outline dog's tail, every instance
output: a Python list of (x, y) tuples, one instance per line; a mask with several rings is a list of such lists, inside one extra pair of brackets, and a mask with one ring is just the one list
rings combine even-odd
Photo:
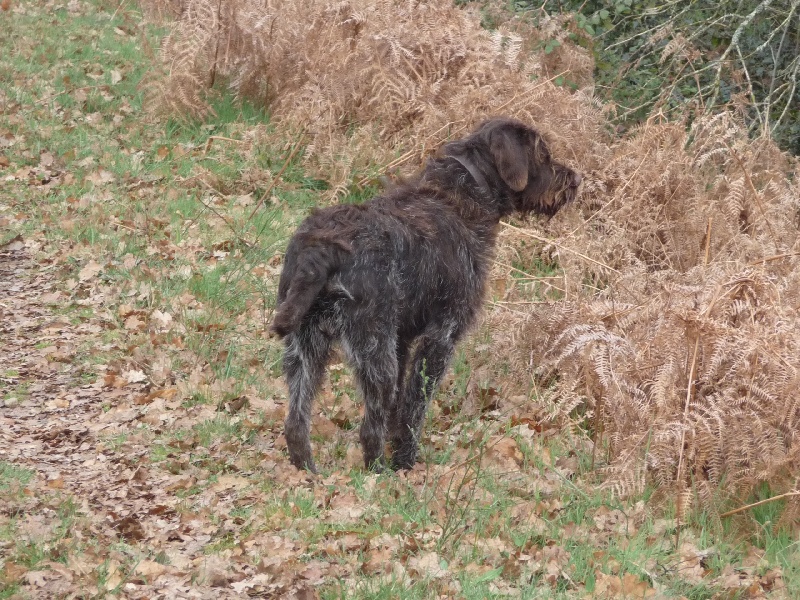
[(277, 308), (270, 329), (281, 338), (297, 330), (305, 316), (332, 275), (337, 272), (352, 250), (349, 244), (340, 240), (317, 238), (296, 244), (303, 249), (298, 251), (291, 243), (287, 252), (279, 284)]

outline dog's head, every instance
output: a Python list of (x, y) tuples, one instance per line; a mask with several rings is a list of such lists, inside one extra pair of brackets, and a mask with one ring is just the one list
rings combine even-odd
[(566, 166), (552, 160), (548, 147), (543, 137), (534, 129), (517, 120), (506, 118), (495, 118), (485, 122), (473, 133), (464, 139), (447, 144), (444, 149), (445, 155), (465, 158), (472, 161), (490, 185), (511, 201), (511, 205), (501, 207), (501, 213), (506, 214), (515, 211), (525, 214), (533, 212), (552, 216), (561, 208), (575, 199), (582, 176)]

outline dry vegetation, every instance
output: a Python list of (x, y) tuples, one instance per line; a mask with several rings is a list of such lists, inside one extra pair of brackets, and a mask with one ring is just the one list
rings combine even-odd
[[(797, 470), (800, 457), (798, 379), (798, 210), (797, 167), (766, 140), (751, 141), (726, 113), (687, 128), (681, 123), (649, 123), (626, 139), (612, 145), (608, 166), (591, 174), (580, 213), (555, 224), (554, 235), (568, 300), (536, 309), (518, 339), (531, 352), (541, 347), (534, 360), (554, 384), (541, 391), (546, 414), (567, 419), (577, 407), (596, 435), (607, 439), (607, 484), (624, 493), (642, 490), (649, 477), (667, 494), (677, 493), (682, 511), (693, 498), (712, 511), (720, 498), (745, 498), (758, 483), (767, 481), (776, 493), (797, 490)], [(796, 497), (783, 519), (798, 519)], [(595, 262), (559, 249), (576, 248)]]
[[(302, 597), (328, 600), (350, 598), (795, 598), (800, 594), (800, 553), (792, 529), (774, 529), (797, 518), (796, 308), (798, 166), (766, 140), (751, 140), (728, 113), (678, 124), (655, 116), (624, 138), (614, 135), (591, 91), (591, 61), (567, 39), (574, 26), (568, 17), (542, 18), (537, 29), (523, 19), (451, 6), (449, 2), (353, 2), (328, 9), (320, 2), (234, 1), (197, 3), (163, 0), (136, 3), (113, 0), (13, 0), (0, 19), (15, 34), (0, 40), (0, 170), (0, 598)], [(408, 473), (375, 475), (364, 472), (358, 437), (360, 403), (346, 367), (333, 364), (313, 417), (313, 440), (323, 476), (299, 472), (288, 463), (282, 431), (287, 391), (280, 373), (280, 344), (266, 336), (285, 240), (308, 209), (337, 195), (353, 202), (373, 193), (378, 174), (411, 169), (446, 137), (460, 135), (487, 114), (514, 114), (542, 127), (558, 155), (587, 174), (580, 203), (546, 223), (504, 223), (485, 324), (463, 345), (431, 409), (421, 464)], [(206, 114), (182, 121), (146, 112), (143, 95), (152, 90), (171, 115)], [(782, 492), (791, 495), (727, 518), (724, 512)], [(158, 39), (167, 31), (163, 69), (154, 69)], [(255, 102), (236, 102), (226, 86)]]
[[(204, 93), (209, 85), (222, 79), (233, 92), (264, 104), (285, 129), (306, 133), (306, 161), (331, 183), (335, 196), (345, 192), (353, 176), (376, 164), (388, 169), (404, 163), (414, 164), (444, 140), (467, 131), (488, 114), (512, 114), (557, 132), (561, 150), (600, 137), (601, 114), (588, 97), (576, 102), (568, 90), (556, 87), (549, 80), (569, 72), (574, 79), (587, 82), (591, 74), (592, 60), (569, 45), (558, 49), (547, 61), (528, 51), (539, 39), (537, 31), (514, 21), (490, 34), (480, 26), (480, 16), (444, 0), (429, 2), (377, 0), (330, 3), (292, 0), (267, 3), (239, 0), (220, 4), (211, 0), (190, 0), (162, 47), (162, 59), (169, 76), (157, 82), (159, 105), (180, 114), (204, 115), (209, 109)], [(560, 107), (555, 115), (551, 109), (554, 103)]]
[[(665, 122), (657, 115), (623, 139), (612, 139), (590, 89), (591, 59), (565, 40), (569, 21), (546, 18), (544, 28), (534, 29), (517, 18), (490, 32), (480, 27), (480, 16), (446, 1), (353, 0), (336, 4), (290, 0), (268, 3), (240, 0), (219, 5), (209, 0), (190, 0), (163, 45), (162, 58), (171, 71), (160, 83), (161, 100), (178, 112), (201, 114), (208, 108), (203, 97), (211, 83), (222, 78), (234, 92), (266, 104), (284, 128), (306, 133), (306, 160), (341, 193), (370, 165), (413, 164), (447, 137), (457, 135), (487, 115), (506, 113), (539, 125), (554, 143), (557, 152), (587, 173), (581, 207), (553, 221), (540, 254), (561, 266), (563, 299), (528, 308), (503, 304), (490, 318), (496, 329), (513, 327), (518, 333), (506, 340), (516, 361), (515, 380), (532, 383), (544, 416), (588, 427), (598, 444), (597, 465), (604, 465), (606, 484), (623, 494), (641, 490), (649, 479), (678, 498), (680, 516), (693, 498), (712, 508), (716, 496), (744, 499), (757, 483), (768, 482), (775, 492), (796, 492), (800, 440), (796, 434), (800, 420), (798, 323), (798, 166), (766, 139), (752, 140), (729, 113), (698, 119), (693, 124)], [(498, 270), (520, 253), (518, 241), (531, 237), (531, 230), (508, 227)], [(564, 41), (553, 53), (531, 52), (545, 38)], [(793, 496), (783, 520), (800, 517), (800, 499)], [(554, 80), (566, 74), (578, 89), (554, 85)], [(514, 304), (516, 290), (508, 290), (504, 298)]]

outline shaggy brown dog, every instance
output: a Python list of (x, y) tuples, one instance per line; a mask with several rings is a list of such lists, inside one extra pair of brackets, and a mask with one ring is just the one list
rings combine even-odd
[(380, 470), (383, 466), (387, 432), (392, 445), (392, 467), (407, 468), (414, 466), (426, 408), (453, 354), (454, 346), (473, 322), (481, 305), (500, 219), (515, 212), (552, 215), (575, 198), (582, 176), (552, 159), (544, 139), (531, 127), (511, 119), (499, 118), (487, 121), (466, 138), (446, 144), (417, 178), (361, 205), (341, 205), (314, 211), (301, 225), (287, 247), (272, 329), (285, 339), (284, 369), (290, 390), (290, 406), (285, 425), (285, 435), (292, 464), (316, 472), (310, 444), (311, 405), (321, 382), (333, 343), (339, 342), (353, 370), (365, 403), (365, 414), (360, 433), (366, 467)]

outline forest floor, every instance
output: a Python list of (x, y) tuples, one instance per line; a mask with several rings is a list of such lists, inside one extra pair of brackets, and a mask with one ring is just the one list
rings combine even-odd
[(344, 598), (601, 598), (788, 598), (799, 592), (796, 541), (717, 530), (701, 518), (677, 532), (668, 507), (650, 508), (648, 495), (621, 502), (601, 488), (590, 468), (591, 441), (564, 433), (526, 413), (524, 396), (510, 422), (496, 407), (494, 387), (476, 386), (475, 357), (491, 352), (491, 333), (480, 329), (460, 353), (429, 418), (422, 463), (408, 473), (376, 475), (364, 472), (358, 441), (359, 403), (345, 366), (333, 364), (314, 419), (313, 438), (322, 476), (301, 473), (289, 465), (281, 432), (287, 393), (280, 374), (281, 346), (266, 335), (283, 246), (294, 225), (321, 199), (323, 182), (306, 177), (290, 141), (271, 137), (268, 119), (257, 109), (220, 97), (213, 120), (185, 124), (146, 113), (142, 104), (160, 30), (144, 21), (134, 3), (91, 0), (12, 2), (0, 14), (0, 54), (0, 272), (0, 598), (225, 598), (229, 597)]

